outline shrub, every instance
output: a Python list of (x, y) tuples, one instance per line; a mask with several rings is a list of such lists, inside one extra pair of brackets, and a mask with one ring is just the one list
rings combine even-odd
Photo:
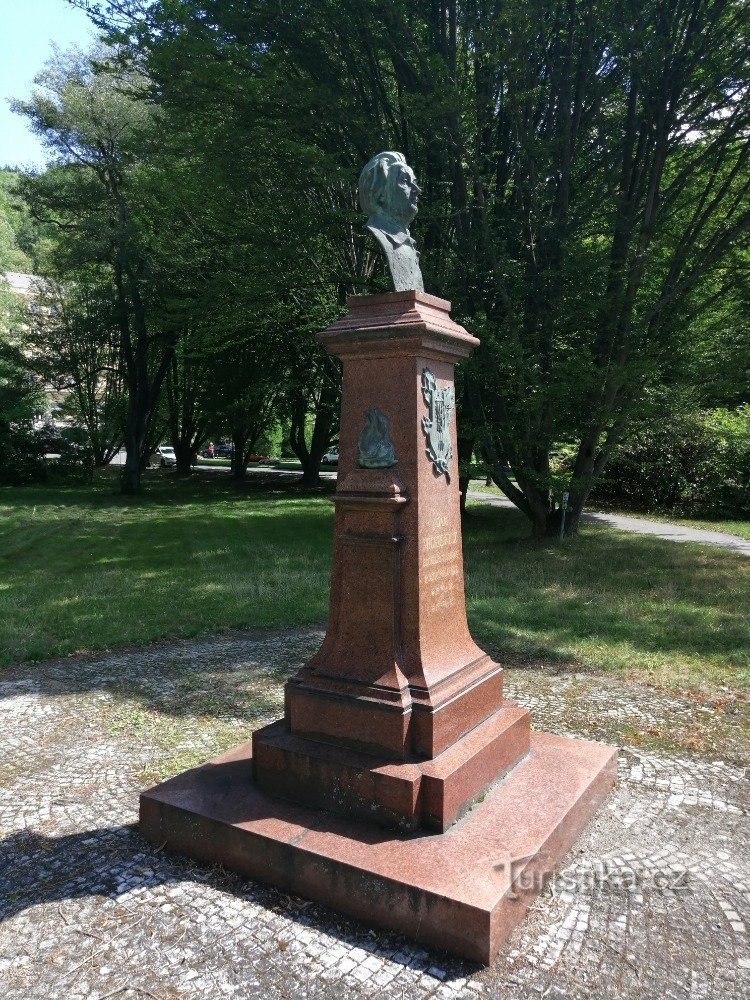
[(58, 457), (47, 460), (47, 476), (51, 481), (88, 484), (93, 479), (94, 457), (87, 432), (82, 427), (63, 428), (59, 433), (45, 428), (40, 432), (39, 437), (44, 447), (44, 453), (57, 455)]
[[(76, 428), (65, 429), (60, 435), (46, 427), (38, 431), (26, 427), (10, 425), (0, 429), (0, 485), (24, 485), (50, 482), (89, 483), (93, 475), (93, 454), (84, 431)], [(56, 458), (45, 458), (49, 454), (55, 454)]]
[(47, 481), (47, 466), (44, 458), (45, 448), (40, 436), (29, 429), (7, 426), (0, 428), (0, 485), (25, 485)]
[(750, 516), (750, 406), (744, 406), (735, 411), (717, 410), (667, 416), (660, 424), (639, 427), (616, 449), (602, 478), (591, 497), (623, 502), (637, 509), (666, 509), (678, 514), (741, 517)]

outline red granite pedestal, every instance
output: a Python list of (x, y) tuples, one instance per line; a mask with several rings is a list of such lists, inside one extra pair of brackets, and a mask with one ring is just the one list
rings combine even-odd
[[(596, 743), (530, 733), (529, 713), (503, 698), (502, 668), (473, 643), (466, 624), (456, 448), (455, 407), (442, 408), (454, 454), (448, 459), (445, 436), (441, 439), (443, 465), (434, 461), (423, 422), (429, 411), (429, 387), (451, 388), (454, 365), (479, 342), (449, 318), (449, 303), (424, 293), (406, 292), (349, 299), (350, 314), (318, 337), (328, 350), (342, 358), (344, 374), (329, 621), (323, 646), (286, 686), (285, 718), (256, 732), (250, 744), (141, 795), (141, 830), (148, 840), (228, 867), (481, 962), (489, 961), (557, 861), (565, 854), (615, 782), (616, 750)], [(362, 468), (357, 446), (368, 413), (374, 410), (387, 417), (394, 461), (386, 468)]]

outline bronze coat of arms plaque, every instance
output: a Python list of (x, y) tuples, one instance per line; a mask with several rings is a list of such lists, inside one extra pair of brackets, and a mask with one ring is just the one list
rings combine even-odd
[(425, 368), (422, 373), (422, 392), (429, 414), (422, 419), (422, 429), (426, 437), (426, 453), (438, 475), (445, 474), (447, 481), (450, 482), (450, 465), (453, 455), (453, 450), (450, 435), (450, 417), (454, 402), (454, 390), (451, 385), (438, 390), (435, 377), (429, 369)]

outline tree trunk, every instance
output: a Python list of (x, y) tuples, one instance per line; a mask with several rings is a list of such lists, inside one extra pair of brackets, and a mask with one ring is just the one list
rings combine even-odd
[(316, 462), (312, 457), (308, 457), (303, 463), (303, 473), (301, 481), (303, 484), (311, 486), (318, 486), (321, 484), (320, 473), (320, 458)]
[(192, 447), (192, 442), (186, 442), (179, 440), (173, 443), (176, 459), (176, 470), (178, 474), (185, 475), (190, 475), (192, 472), (192, 466), (195, 453)]
[[(292, 401), (289, 445), (301, 464), (303, 470), (302, 483), (309, 486), (320, 486), (320, 467), (323, 456), (335, 436), (335, 427), (338, 414), (341, 379), (339, 366), (328, 354), (322, 360), (322, 370), (317, 390), (309, 398), (304, 388), (300, 388)], [(306, 439), (306, 421), (309, 410), (315, 414), (309, 448)], [(345, 294), (340, 289), (340, 298)]]
[(121, 493), (128, 495), (135, 495), (141, 492), (142, 457), (145, 441), (145, 430), (144, 421), (137, 405), (137, 396), (134, 392), (131, 397), (126, 426), (125, 438), (126, 460), (121, 473)]
[[(473, 456), (475, 441), (474, 435), (462, 436), (459, 432), (457, 445), (459, 472), (460, 510), (461, 515), (465, 514), (466, 504), (466, 497), (470, 482), (470, 467)], [(463, 475), (462, 470), (466, 470)]]
[(169, 431), (176, 458), (176, 471), (182, 475), (190, 475), (198, 452), (206, 439), (206, 420), (197, 401), (197, 382), (200, 378), (200, 373), (190, 369), (189, 363), (185, 358), (179, 359), (177, 353), (173, 351), (165, 379)]
[(466, 502), (468, 489), (470, 482), (470, 476), (459, 476), (460, 506), (460, 514), (464, 515), (466, 511)]
[(236, 429), (232, 433), (232, 442), (233, 450), (231, 458), (231, 475), (233, 479), (240, 481), (246, 479), (246, 456), (248, 452), (247, 445), (247, 434), (243, 431)]
[(304, 399), (300, 402), (297, 412), (293, 414), (289, 438), (289, 444), (303, 468), (302, 483), (311, 486), (320, 486), (320, 468), (323, 456), (328, 446), (335, 417), (332, 404), (335, 393), (324, 389), (321, 395), (322, 400), (316, 411), (311, 442), (309, 449), (305, 440), (305, 421), (307, 410)]

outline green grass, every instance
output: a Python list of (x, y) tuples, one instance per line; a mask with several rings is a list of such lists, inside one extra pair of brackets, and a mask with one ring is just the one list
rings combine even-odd
[(750, 521), (728, 521), (712, 520), (708, 521), (694, 520), (681, 520), (676, 523), (685, 524), (699, 528), (703, 528), (714, 531), (724, 532), (738, 536), (750, 542)]
[[(332, 506), (324, 496), (281, 488), (271, 491), (208, 474), (187, 479), (157, 472), (149, 474), (146, 496), (129, 500), (116, 495), (114, 480), (104, 478), (91, 488), (0, 488), (0, 664), (247, 626), (292, 625), (321, 619), (326, 615), (332, 526)], [(684, 689), (742, 688), (750, 685), (750, 560), (738, 554), (704, 546), (683, 545), (587, 525), (579, 538), (561, 545), (532, 543), (524, 519), (514, 510), (472, 504), (466, 519), (464, 536), (469, 621), (477, 642), (511, 663), (573, 665)]]
[(486, 479), (471, 479), (469, 486), (469, 491), (472, 493), (480, 493), (499, 497), (503, 497), (506, 495), (493, 483), (486, 485)]
[[(718, 518), (685, 518), (674, 515), (667, 511), (663, 512), (640, 511), (602, 502), (593, 501), (588, 509), (655, 521), (657, 522), (681, 525), (736, 535), (750, 542), (750, 520), (725, 520)], [(474, 493), (481, 493), (490, 496), (505, 497), (496, 485), (485, 486), (485, 480), (471, 480), (470, 491)]]
[(149, 474), (148, 489), (144, 498), (126, 499), (116, 494), (114, 481), (105, 478), (92, 488), (0, 488), (0, 663), (152, 641), (166, 636), (195, 634), (232, 626), (277, 625), (322, 619), (327, 611), (328, 561), (331, 527), (330, 503), (324, 498), (237, 489), (226, 477), (182, 480), (172, 474)]
[(527, 662), (557, 660), (599, 670), (613, 670), (635, 679), (667, 687), (685, 689), (747, 688), (750, 684), (750, 561), (745, 556), (709, 546), (673, 543), (656, 538), (617, 531), (601, 526), (585, 525), (579, 537), (562, 545), (552, 542), (537, 545), (518, 536), (526, 529), (523, 517), (513, 509), (491, 508), (477, 503), (470, 506), (464, 536), (469, 620), (474, 636), (491, 651)]

